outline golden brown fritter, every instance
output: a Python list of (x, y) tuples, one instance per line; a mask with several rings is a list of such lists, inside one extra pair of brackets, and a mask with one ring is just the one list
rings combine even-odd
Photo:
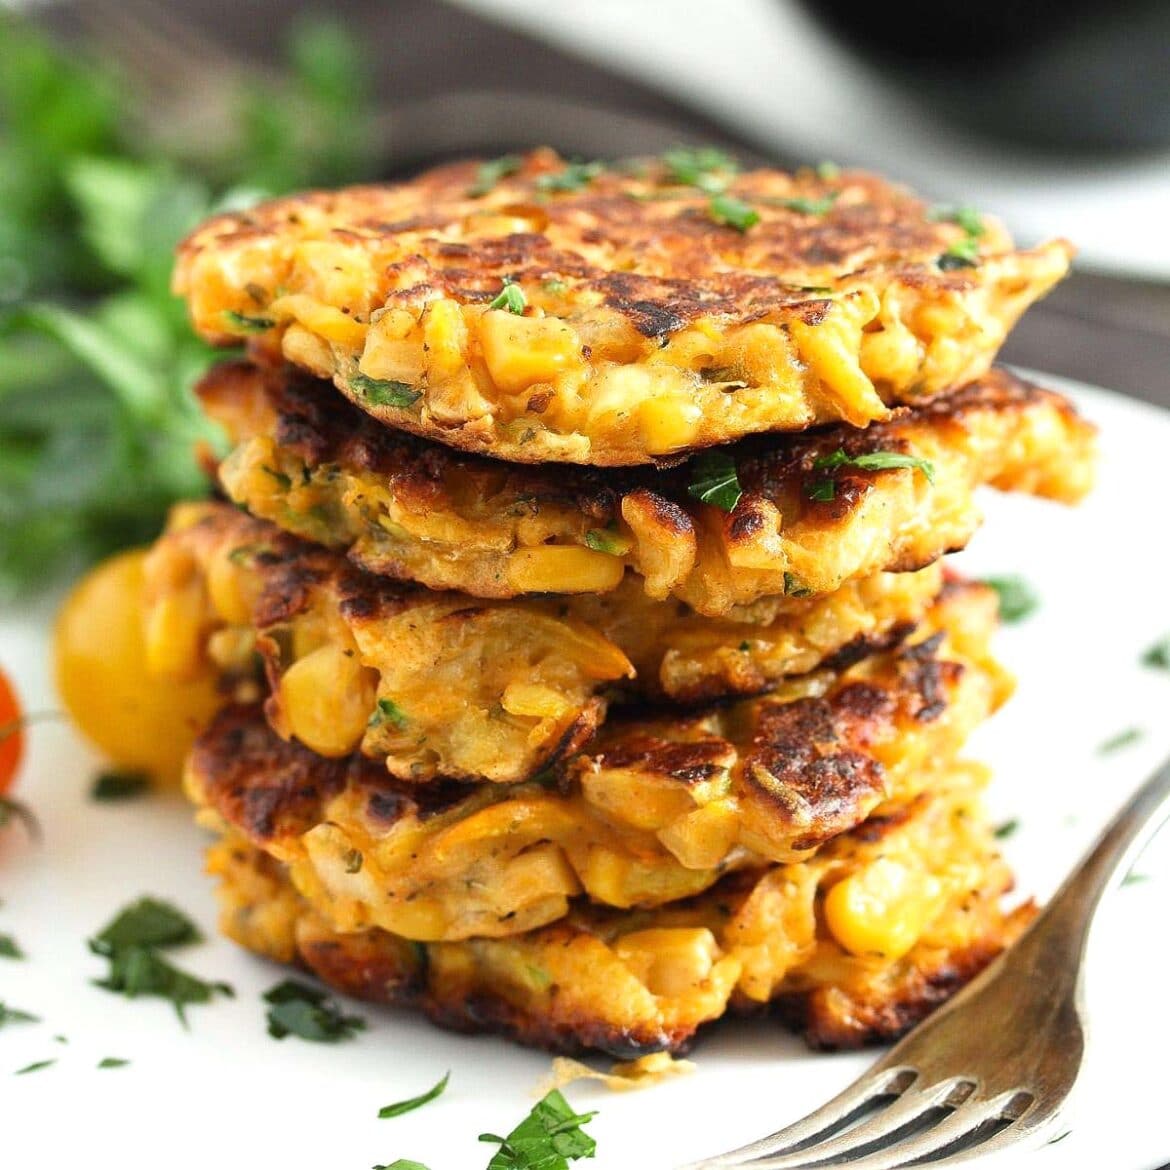
[[(973, 490), (983, 483), (1073, 503), (1089, 489), (1094, 473), (1095, 431), (1065, 399), (996, 369), (960, 391), (860, 431), (845, 427), (745, 442), (723, 453), (735, 466), (743, 494), (731, 513), (699, 501), (688, 490), (702, 475), (702, 459), (665, 471), (518, 467), (448, 451), (373, 423), (314, 378), (230, 362), (211, 372), (199, 390), (207, 413), (225, 425), (236, 447), (219, 469), (222, 485), (235, 502), (301, 536), (346, 551), (357, 563), (380, 574), (493, 599), (533, 593), (592, 594), (614, 590), (629, 577), (652, 598), (678, 597), (706, 616), (721, 616), (766, 597), (830, 593), (847, 582), (882, 571), (918, 568), (967, 543), (981, 519)], [(866, 468), (877, 452), (930, 461), (933, 483), (916, 467)], [(838, 451), (861, 462), (826, 468), (817, 461), (839, 459)]]
[[(335, 382), (358, 406), (390, 425), (462, 449), (516, 461), (622, 465), (644, 463), (756, 433), (840, 421), (859, 426), (888, 416), (888, 404), (917, 401), (982, 375), (1019, 315), (1066, 273), (1072, 249), (1064, 240), (1017, 251), (997, 221), (951, 222), (902, 188), (860, 171), (834, 175), (709, 169), (688, 185), (669, 161), (583, 173), (548, 151), (535, 151), (481, 194), (474, 161), (438, 168), (406, 183), (301, 194), (215, 217), (193, 232), (179, 249), (174, 288), (187, 299), (197, 332), (215, 345), (251, 338), (255, 353), (282, 357)], [(730, 226), (737, 212), (757, 221)]]
[(653, 602), (634, 582), (602, 597), (532, 598), (490, 603), (450, 592), (438, 593), (362, 572), (336, 553), (311, 545), (223, 503), (180, 505), (146, 563), (146, 622), (149, 664), (160, 676), (185, 678), (204, 669), (210, 658), (243, 701), (260, 697), (252, 669), (256, 651), (262, 658), (271, 692), (266, 709), (275, 728), (329, 757), (357, 750), (385, 758), (391, 773), (417, 782), (438, 775), (505, 782), (523, 779), (579, 747), (603, 719), (609, 697), (698, 701), (763, 691), (784, 679), (829, 664), (840, 668), (902, 640), (924, 616), (940, 590), (941, 572), (933, 567), (916, 574), (876, 575), (822, 598), (762, 600), (724, 620), (701, 619), (679, 601)]
[(1030, 906), (1006, 914), (1000, 900), (1012, 884), (977, 798), (986, 773), (976, 765), (954, 764), (930, 792), (842, 837), (803, 862), (732, 874), (706, 893), (656, 910), (614, 911), (577, 900), (564, 919), (518, 935), (418, 944), (381, 929), (339, 929), (298, 894), (283, 865), (230, 832), (210, 850), (208, 869), (220, 879), (221, 925), (228, 937), (275, 961), (299, 963), (341, 991), (363, 998), (416, 1007), (444, 1026), (470, 1031), (499, 1031), (525, 1043), (563, 1051), (597, 1049), (624, 1059), (658, 1051), (685, 1051), (699, 1027), (731, 1011), (755, 1011), (772, 1002), (818, 1046), (850, 1046), (893, 1038), (959, 987), (1017, 935), (1031, 916)]
[(422, 785), (391, 779), (379, 763), (359, 754), (332, 761), (275, 735), (257, 708), (229, 708), (201, 735), (188, 765), (187, 788), (211, 825), (234, 832), (289, 866), (293, 882), (309, 902), (344, 931), (374, 926), (417, 940), (511, 935), (561, 918), (575, 894), (621, 908), (657, 906), (707, 888), (729, 869), (801, 858), (892, 801), (905, 801), (925, 789), (1004, 695), (1004, 677), (986, 658), (986, 591), (965, 589), (943, 603), (950, 646), (937, 635), (861, 663), (840, 675), (824, 672), (784, 687), (778, 694), (701, 712), (616, 719), (557, 776), (519, 785), (468, 784), (445, 780)]

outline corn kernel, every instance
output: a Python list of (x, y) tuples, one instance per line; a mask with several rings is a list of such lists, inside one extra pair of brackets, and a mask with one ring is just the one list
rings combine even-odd
[(501, 705), (509, 714), (542, 718), (558, 718), (565, 714), (572, 706), (559, 692), (549, 687), (534, 684), (512, 683), (506, 687), (501, 698)]
[(368, 327), (340, 310), (306, 294), (292, 294), (273, 301), (269, 311), (279, 319), (293, 318), (313, 334), (327, 341), (353, 348), (360, 348), (364, 342)]
[(200, 579), (193, 578), (181, 586), (165, 593), (147, 608), (145, 632), (147, 670), (150, 674), (173, 679), (190, 679), (198, 673), (202, 660), (202, 646), (206, 609), (206, 603)]
[(509, 558), (507, 567), (509, 584), (519, 593), (553, 592), (558, 593), (583, 593), (604, 592), (614, 589), (622, 580), (625, 566), (619, 558), (578, 546), (542, 546), (515, 550)]
[(896, 860), (883, 857), (832, 886), (825, 897), (824, 914), (828, 929), (841, 945), (852, 954), (894, 959), (905, 955), (915, 944), (927, 925), (939, 912), (942, 894), (941, 883), (935, 877), (914, 872)]
[(291, 734), (312, 750), (324, 756), (339, 757), (353, 751), (362, 739), (375, 699), (375, 690), (371, 672), (362, 667), (355, 657), (347, 655), (337, 645), (325, 644), (294, 662), (281, 678), (279, 689), (280, 702)]
[(623, 962), (655, 996), (676, 997), (688, 994), (703, 984), (721, 953), (713, 934), (705, 928), (659, 928), (634, 932), (621, 937), (613, 944), (613, 949)]
[(478, 334), (484, 359), (493, 382), (506, 393), (517, 393), (537, 383), (553, 381), (562, 371), (580, 363), (580, 341), (573, 329), (558, 319), (521, 317), (503, 310), (489, 310), (479, 319)]
[(667, 454), (687, 446), (696, 437), (704, 412), (699, 404), (682, 397), (663, 396), (653, 398), (641, 404), (638, 413), (639, 426), (648, 451), (652, 454)]

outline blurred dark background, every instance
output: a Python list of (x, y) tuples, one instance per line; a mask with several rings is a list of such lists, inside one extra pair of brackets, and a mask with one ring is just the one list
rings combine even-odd
[(1120, 0), (1115, 4), (941, 0), (866, 7), (838, 0), (610, 0), (558, 5), (526, 0), (285, 0), (43, 0), (7, 5), (0, 4), (0, 593), (34, 587), (49, 574), (153, 534), (167, 502), (203, 487), (189, 454), (194, 440), (215, 441), (191, 403), (190, 386), (209, 358), (166, 289), (173, 242), (208, 211), (301, 187), (397, 176), (459, 154), (496, 155), (542, 142), (585, 158), (655, 153), (676, 144), (720, 144), (750, 163), (863, 165), (903, 178), (933, 199), (999, 213), (1023, 242), (1065, 233), (1083, 248), (1077, 273), (1025, 317), (1003, 351), (1006, 360), (1170, 405), (1170, 5), (1163, 0)]

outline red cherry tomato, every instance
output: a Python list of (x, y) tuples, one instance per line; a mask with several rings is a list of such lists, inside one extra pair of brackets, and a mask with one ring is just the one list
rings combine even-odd
[(24, 729), (22, 721), (22, 710), (14, 688), (5, 673), (0, 668), (0, 794), (6, 793), (11, 786), (24, 753)]

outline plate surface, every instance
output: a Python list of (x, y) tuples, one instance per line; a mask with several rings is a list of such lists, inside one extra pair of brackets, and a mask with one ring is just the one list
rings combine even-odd
[[(371, 1026), (356, 1041), (334, 1046), (268, 1038), (259, 995), (283, 973), (216, 937), (211, 882), (201, 874), (202, 838), (180, 798), (162, 796), (121, 805), (93, 805), (84, 797), (98, 761), (62, 723), (36, 726), (17, 793), (35, 808), (46, 834), (39, 848), (14, 833), (0, 840), (0, 933), (14, 933), (29, 956), (25, 963), (0, 959), (0, 1000), (38, 1014), (43, 1024), (11, 1026), (0, 1032), (0, 1113), (6, 1164), (18, 1168), (115, 1165), (128, 1170), (279, 1165), (282, 1170), (360, 1170), (400, 1158), (418, 1159), (435, 1170), (479, 1170), (491, 1154), (475, 1135), (509, 1130), (527, 1111), (550, 1060), (494, 1038), (454, 1036), (395, 1011), (359, 1007)], [(1070, 392), (1102, 429), (1102, 471), (1097, 492), (1075, 512), (1021, 497), (986, 496), (987, 526), (955, 563), (971, 575), (1023, 574), (1043, 599), (1033, 617), (1000, 633), (999, 652), (1021, 679), (1017, 696), (972, 742), (969, 752), (997, 769), (991, 799), (996, 818), (1020, 820), (1005, 848), (1018, 871), (1021, 892), (1047, 896), (1128, 791), (1170, 750), (1170, 673), (1140, 666), (1141, 652), (1170, 630), (1165, 502), (1149, 490), (1170, 452), (1170, 415), (1102, 391), (1043, 379)], [(1169, 833), (1138, 864), (1149, 880), (1128, 884), (1108, 900), (1093, 941), (1089, 971), (1090, 1057), (1068, 1138), (1037, 1151), (981, 1160), (988, 1170), (1098, 1167), (1145, 1170), (1168, 1156), (1163, 1085), (1170, 1037), (1164, 1014), (1165, 893), (1170, 877)], [(752, 1139), (813, 1109), (860, 1073), (873, 1054), (812, 1055), (773, 1021), (740, 1021), (708, 1031), (693, 1054), (698, 1071), (640, 1092), (616, 1094), (583, 1082), (566, 1091), (574, 1107), (601, 1110), (592, 1125), (601, 1170), (660, 1170)], [(144, 892), (171, 899), (198, 920), (211, 940), (182, 954), (180, 965), (235, 985), (237, 999), (191, 1008), (189, 1032), (162, 1001), (121, 999), (90, 985), (103, 969), (84, 943), (123, 905)], [(54, 706), (47, 661), (48, 604), (35, 613), (0, 612), (0, 665), (17, 681), (29, 710)], [(378, 1107), (426, 1089), (450, 1068), (451, 1086), (439, 1102), (398, 1119), (377, 1121)], [(1137, 743), (1104, 755), (1098, 745), (1131, 726), (1145, 732)], [(16, 1068), (51, 1057), (53, 1067), (15, 1079)], [(128, 1058), (129, 1067), (98, 1072), (99, 1059)]]

